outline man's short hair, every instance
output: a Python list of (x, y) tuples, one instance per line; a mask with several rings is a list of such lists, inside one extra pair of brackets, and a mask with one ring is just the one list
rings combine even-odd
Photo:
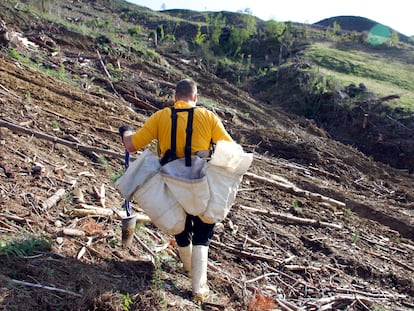
[(195, 82), (191, 79), (183, 79), (176, 84), (175, 92), (175, 96), (177, 100), (193, 100), (193, 96), (197, 94), (197, 87)]

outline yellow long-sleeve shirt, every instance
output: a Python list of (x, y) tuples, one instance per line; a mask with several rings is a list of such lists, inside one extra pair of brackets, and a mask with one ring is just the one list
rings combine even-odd
[[(192, 139), (191, 154), (195, 154), (197, 151), (209, 149), (211, 140), (215, 143), (220, 140), (232, 141), (232, 139), (225, 129), (219, 118), (213, 112), (201, 107), (197, 107), (194, 111), (193, 128)], [(161, 158), (170, 147), (171, 143), (171, 108), (165, 108), (152, 115), (138, 131), (133, 134), (132, 139), (132, 143), (136, 150), (139, 150), (150, 143), (153, 139), (158, 139), (160, 154)], [(186, 136), (186, 131), (188, 112), (177, 112), (176, 156), (180, 158), (184, 156), (184, 151)], [(178, 101), (174, 103), (174, 108), (178, 109), (183, 108), (192, 108), (190, 104), (184, 101)]]

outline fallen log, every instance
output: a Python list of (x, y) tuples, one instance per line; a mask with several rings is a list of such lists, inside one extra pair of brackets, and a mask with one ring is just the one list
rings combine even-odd
[(340, 301), (357, 301), (362, 302), (367, 305), (370, 306), (373, 304), (373, 300), (361, 295), (335, 295), (337, 296), (325, 297), (321, 298), (317, 300), (316, 300), (315, 304), (317, 305), (319, 310), (332, 310), (333, 304), (334, 303), (336, 303)]
[(75, 208), (68, 211), (67, 214), (73, 216), (78, 216), (82, 217), (89, 216), (97, 216), (108, 217), (112, 217), (114, 213), (112, 209), (105, 208), (81, 203), (76, 206), (79, 208)]
[(246, 211), (247, 211), (251, 212), (255, 214), (267, 216), (272, 218), (276, 218), (284, 222), (293, 223), (297, 224), (310, 225), (322, 227), (327, 227), (337, 229), (343, 229), (342, 225), (321, 221), (313, 219), (296, 217), (296, 216), (279, 213), (267, 211), (268, 210), (262, 210), (242, 205), (234, 205)]
[(55, 205), (62, 199), (66, 192), (65, 189), (61, 188), (60, 189), (56, 191), (53, 195), (40, 204), (40, 205), (43, 209), (47, 210), (49, 209)]
[(299, 196), (304, 197), (320, 202), (325, 202), (331, 204), (335, 206), (344, 208), (346, 205), (345, 203), (322, 195), (320, 194), (301, 189), (293, 185), (281, 182), (260, 176), (253, 173), (247, 172), (244, 176), (263, 183), (268, 183), (274, 186), (280, 190), (288, 192)]
[[(136, 220), (137, 222), (150, 223), (151, 221), (150, 217), (145, 214), (141, 213), (137, 213), (133, 215), (136, 217), (137, 217)], [(114, 213), (116, 217), (115, 218), (119, 220), (121, 220), (127, 217), (126, 211), (124, 210), (118, 210), (114, 208), (112, 208), (112, 210)]]
[(32, 220), (28, 219), (14, 215), (12, 215), (4, 213), (0, 213), (0, 218), (5, 218), (3, 219), (11, 220), (15, 222), (21, 223), (25, 223), (32, 222), (30, 221)]
[(18, 132), (30, 135), (40, 139), (44, 139), (52, 142), (61, 144), (77, 150), (81, 152), (95, 152), (101, 154), (103, 154), (117, 158), (124, 158), (126, 154), (113, 151), (95, 147), (84, 145), (66, 140), (50, 135), (44, 133), (20, 126), (0, 118), (0, 127), (5, 127), (15, 132)]
[(274, 263), (281, 264), (283, 261), (277, 259), (272, 256), (268, 255), (263, 255), (251, 253), (245, 251), (229, 245), (227, 245), (218, 241), (212, 240), (211, 243), (212, 245), (217, 247), (221, 249), (226, 249), (233, 253), (237, 254), (239, 256), (248, 258), (252, 258), (261, 260)]
[(146, 102), (135, 97), (130, 94), (126, 93), (125, 95), (124, 93), (124, 97), (127, 101), (131, 102), (136, 105), (143, 109), (145, 109), (155, 111), (159, 110), (158, 108)]
[(105, 217), (109, 217), (113, 216), (113, 211), (108, 209), (100, 208), (99, 209), (93, 208), (95, 209), (76, 209), (70, 210), (68, 214), (71, 216), (76, 216), (83, 217), (88, 216)]
[(82, 237), (86, 235), (87, 234), (83, 231), (78, 229), (68, 228), (64, 228), (62, 231), (63, 234), (69, 236), (73, 236)]

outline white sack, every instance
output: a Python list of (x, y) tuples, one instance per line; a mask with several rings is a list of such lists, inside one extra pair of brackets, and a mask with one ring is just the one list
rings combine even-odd
[(125, 172), (115, 183), (115, 185), (125, 199), (130, 200), (136, 190), (159, 171), (161, 166), (159, 162), (158, 156), (154, 155), (149, 149), (145, 149), (137, 159), (133, 161)]
[(213, 154), (209, 163), (216, 166), (222, 167), (228, 171), (238, 174), (242, 174), (246, 173), (251, 164), (253, 160), (253, 154), (244, 152), (241, 145), (237, 144), (236, 142), (232, 142), (221, 140), (217, 142), (217, 143)]
[(204, 160), (197, 156), (191, 156), (191, 166), (185, 166), (185, 158), (181, 158), (170, 162), (166, 164), (161, 168), (160, 172), (167, 186), (176, 199), (188, 214), (194, 215), (198, 215), (202, 213), (206, 210), (210, 195), (209, 185), (207, 181), (206, 172), (207, 162)]
[(199, 216), (205, 223), (217, 223), (223, 221), (229, 212), (237, 194), (237, 191), (243, 176), (251, 165), (253, 158), (253, 153), (245, 153), (240, 145), (234, 142), (230, 142), (221, 140), (217, 142), (215, 150), (209, 163), (206, 172), (207, 178), (210, 189), (210, 199), (206, 211)]
[(208, 165), (206, 175), (207, 173), (207, 178), (210, 189), (210, 199), (206, 211), (199, 216), (203, 222), (212, 224), (214, 223), (218, 223), (224, 220), (229, 212), (233, 203), (234, 203), (239, 185), (242, 179), (243, 175), (229, 172), (220, 167), (213, 165)]
[(168, 188), (160, 174), (157, 174), (152, 177), (144, 184), (137, 189), (133, 196), (134, 199), (150, 218), (154, 225), (158, 227), (163, 233), (174, 235), (181, 233), (184, 229), (186, 217), (185, 211), (179, 204)]

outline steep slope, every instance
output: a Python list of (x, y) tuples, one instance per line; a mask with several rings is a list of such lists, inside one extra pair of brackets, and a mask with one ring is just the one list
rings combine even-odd
[[(200, 85), (201, 103), (214, 110), (223, 120), (227, 129), (246, 150), (254, 153), (254, 163), (244, 179), (229, 217), (217, 227), (210, 251), (209, 283), (214, 296), (200, 308), (208, 310), (291, 310), (340, 309), (353, 308), (357, 310), (381, 308), (409, 309), (414, 307), (413, 176), (374, 161), (352, 148), (329, 139), (325, 132), (306, 119), (290, 118), (275, 108), (270, 109), (240, 89), (206, 71), (197, 61), (185, 59), (178, 53), (161, 53), (157, 63), (141, 54), (142, 59), (103, 53), (99, 41), (40, 19), (34, 21), (26, 17), (25, 12), (4, 6), (1, 15), (9, 30), (22, 31), (25, 38), (30, 34), (33, 41), (45, 35), (58, 45), (52, 51), (48, 46), (31, 49), (16, 47), (22, 57), (12, 58), (8, 49), (0, 52), (0, 204), (0, 305), (7, 310), (39, 310), (50, 309), (73, 310), (200, 310), (190, 299), (190, 281), (179, 269), (176, 245), (150, 223), (138, 225), (135, 243), (129, 251), (120, 247), (120, 219), (115, 215), (86, 216), (79, 214), (79, 208), (102, 207), (108, 212), (123, 209), (123, 199), (114, 187), (114, 180), (123, 170), (123, 151), (117, 132), (118, 126), (126, 123), (138, 128), (154, 109), (162, 108), (171, 102), (171, 90), (177, 80), (191, 75)], [(40, 70), (27, 61), (28, 57), (42, 60), (40, 68), (48, 66), (49, 70)], [(118, 63), (122, 73), (104, 70)], [(79, 11), (87, 11), (83, 2), (77, 2)], [(60, 199), (48, 204), (55, 193)], [(140, 212), (139, 207), (132, 202), (133, 211)], [(112, 41), (110, 45), (114, 50), (120, 46)]]

